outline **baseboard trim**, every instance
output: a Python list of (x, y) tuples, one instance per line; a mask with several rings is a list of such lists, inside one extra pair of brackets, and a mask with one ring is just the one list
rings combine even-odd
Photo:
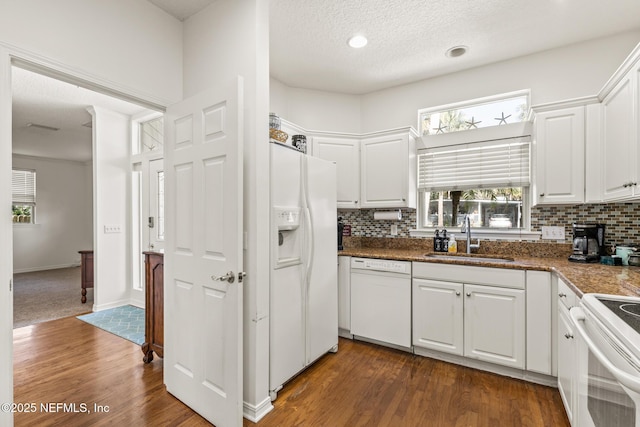
[(30, 268), (18, 269), (13, 270), (14, 275), (15, 274), (33, 272), (51, 270), (67, 268), (75, 267), (79, 267), (81, 263), (71, 263), (73, 264), (56, 265), (48, 266), (34, 267)]
[(243, 417), (252, 422), (256, 423), (260, 420), (274, 408), (268, 395), (264, 400), (257, 405), (254, 405), (247, 402), (243, 402)]
[(526, 381), (551, 387), (557, 388), (557, 378), (552, 376), (504, 366), (456, 355), (431, 350), (415, 346), (414, 351), (415, 354), (423, 357), (427, 357), (467, 367), (489, 372), (496, 374)]
[(92, 309), (95, 312), (104, 310), (123, 306), (127, 305), (131, 305), (129, 300), (119, 300), (121, 301), (117, 301), (106, 304), (96, 305), (94, 304)]

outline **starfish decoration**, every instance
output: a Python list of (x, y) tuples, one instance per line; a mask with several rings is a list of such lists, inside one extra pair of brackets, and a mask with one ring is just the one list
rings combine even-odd
[(475, 117), (472, 116), (472, 117), (471, 121), (465, 121), (466, 124), (467, 122), (468, 128), (466, 129), (476, 128), (477, 130), (477, 124), (481, 123), (483, 121), (475, 121)]
[(443, 126), (442, 120), (441, 122), (440, 120), (439, 125), (437, 128), (434, 128), (432, 129), (436, 131), (436, 134), (444, 133), (445, 130), (447, 130), (447, 126)]
[(499, 121), (498, 125), (505, 124), (507, 124), (507, 119), (511, 117), (511, 114), (505, 117), (504, 112), (501, 113), (501, 118), (494, 118), (494, 119)]

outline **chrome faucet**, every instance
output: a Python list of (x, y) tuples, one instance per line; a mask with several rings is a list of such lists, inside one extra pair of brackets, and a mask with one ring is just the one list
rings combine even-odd
[(471, 244), (471, 229), (470, 218), (468, 214), (466, 214), (460, 231), (466, 234), (466, 253), (469, 254), (471, 253), (471, 249), (479, 249), (480, 245), (480, 239), (476, 237), (477, 243), (475, 244)]

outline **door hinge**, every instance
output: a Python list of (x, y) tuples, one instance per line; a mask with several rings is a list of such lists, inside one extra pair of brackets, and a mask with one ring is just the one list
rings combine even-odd
[(242, 283), (244, 278), (245, 278), (247, 274), (244, 272), (239, 272), (238, 275), (238, 282), (241, 283)]
[(12, 279), (10, 279), (9, 282), (9, 290), (11, 293), (12, 289)]

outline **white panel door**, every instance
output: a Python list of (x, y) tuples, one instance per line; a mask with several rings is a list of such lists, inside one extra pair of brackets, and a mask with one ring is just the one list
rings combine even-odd
[[(237, 84), (211, 89), (168, 108), (166, 118), (165, 174), (166, 182), (165, 313), (165, 345), (164, 378), (168, 391), (218, 427), (242, 425), (242, 286), (237, 277), (242, 267), (242, 94), (242, 79)], [(236, 277), (232, 282), (222, 279), (228, 272)]]
[(413, 279), (413, 345), (463, 356), (464, 333), (463, 326), (463, 284), (421, 279)]
[(626, 76), (602, 102), (603, 131), (603, 148), (602, 152), (604, 168), (603, 173), (603, 197), (605, 201), (625, 198), (633, 195), (635, 172), (637, 167), (635, 154), (636, 150), (634, 123), (638, 123), (633, 116), (633, 82), (630, 76)]
[(361, 143), (361, 194), (360, 207), (367, 208), (403, 207), (407, 205), (409, 187), (409, 148), (408, 133), (363, 139)]
[(464, 312), (464, 342), (465, 356), (520, 369), (524, 369), (525, 344), (525, 290), (472, 285), (464, 284), (465, 295)]
[(581, 106), (554, 111), (540, 113), (536, 115), (535, 139), (536, 189), (535, 199), (537, 204), (580, 203), (584, 202), (585, 128), (585, 108)]
[(319, 136), (313, 137), (313, 156), (335, 162), (337, 167), (337, 181), (339, 185), (337, 189), (337, 207), (351, 209), (360, 207), (359, 201), (360, 197), (360, 140), (354, 139)]

